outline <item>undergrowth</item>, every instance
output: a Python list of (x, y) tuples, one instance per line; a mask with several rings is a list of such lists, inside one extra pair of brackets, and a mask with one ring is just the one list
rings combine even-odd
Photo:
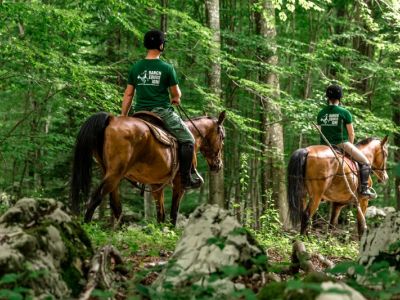
[(339, 236), (331, 233), (323, 234), (313, 231), (307, 236), (302, 236), (294, 231), (284, 231), (282, 225), (279, 219), (279, 212), (273, 208), (269, 208), (260, 219), (260, 230), (253, 230), (247, 223), (247, 228), (251, 231), (261, 245), (271, 253), (275, 253), (279, 255), (282, 260), (289, 261), (292, 251), (292, 242), (297, 239), (303, 241), (308, 252), (311, 253), (318, 253), (330, 257), (335, 257), (341, 259), (356, 259), (358, 252), (358, 241), (352, 239), (349, 232), (345, 232)]
[(151, 256), (158, 256), (161, 251), (173, 251), (178, 240), (181, 234), (181, 230), (177, 229), (172, 229), (156, 224), (151, 223), (141, 226), (124, 226), (116, 230), (104, 226), (95, 222), (82, 225), (92, 241), (94, 247), (100, 247), (107, 244), (110, 244), (114, 246), (125, 255), (143, 254)]

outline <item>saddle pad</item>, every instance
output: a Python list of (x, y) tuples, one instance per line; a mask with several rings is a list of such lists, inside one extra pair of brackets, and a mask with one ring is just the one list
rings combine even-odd
[(175, 146), (177, 142), (176, 138), (171, 135), (165, 131), (154, 125), (142, 119), (142, 120), (149, 128), (154, 137), (161, 143), (167, 146), (175, 147), (173, 146)]
[(332, 145), (332, 147), (339, 156), (341, 160), (343, 155), (345, 156), (345, 160), (346, 162), (353, 171), (358, 171), (359, 167), (357, 162), (348, 154), (342, 149), (336, 146), (337, 145)]
[(140, 111), (133, 114), (132, 117), (139, 118), (150, 123), (155, 125), (161, 128), (165, 129), (163, 120), (156, 114), (148, 111)]

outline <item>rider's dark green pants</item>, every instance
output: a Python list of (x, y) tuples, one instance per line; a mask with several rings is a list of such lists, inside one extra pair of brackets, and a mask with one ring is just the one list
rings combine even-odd
[(187, 143), (189, 142), (194, 144), (195, 141), (193, 136), (189, 129), (177, 113), (176, 114), (173, 107), (168, 108), (164, 108), (158, 107), (159, 108), (154, 108), (150, 111), (156, 114), (164, 121), (166, 129), (177, 139), (179, 143)]

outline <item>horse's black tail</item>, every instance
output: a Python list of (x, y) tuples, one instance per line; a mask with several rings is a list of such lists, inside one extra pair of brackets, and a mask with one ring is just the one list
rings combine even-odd
[(74, 153), (71, 186), (71, 192), (70, 196), (71, 200), (71, 208), (74, 213), (79, 214), (80, 210), (80, 201), (82, 197), (86, 199), (90, 191), (92, 172), (92, 156), (95, 150), (101, 158), (102, 157), (104, 138), (104, 132), (109, 123), (110, 115), (104, 112), (100, 112), (93, 115), (85, 121), (80, 130), (77, 137)]
[(306, 161), (308, 153), (306, 149), (302, 148), (295, 151), (292, 155), (289, 162), (288, 167), (287, 173), (288, 191), (288, 195), (287, 199), (289, 208), (289, 215), (292, 223), (295, 227), (300, 221), (302, 216), (303, 210), (303, 205), (302, 200), (305, 194), (305, 177)]

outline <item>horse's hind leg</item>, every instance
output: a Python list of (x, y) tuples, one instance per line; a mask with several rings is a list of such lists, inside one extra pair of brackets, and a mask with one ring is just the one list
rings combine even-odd
[(321, 196), (319, 195), (317, 196), (315, 196), (311, 197), (306, 209), (303, 212), (302, 218), (301, 221), (301, 231), (300, 231), (302, 235), (306, 234), (306, 233), (310, 218), (312, 218), (318, 208), (319, 205), (321, 200)]
[(88, 204), (87, 209), (85, 216), (85, 222), (90, 222), (93, 216), (95, 210), (99, 205), (101, 202), (103, 197), (113, 191), (117, 188), (121, 178), (119, 175), (111, 174), (113, 175), (106, 175), (104, 179), (103, 179), (101, 183), (92, 196)]

